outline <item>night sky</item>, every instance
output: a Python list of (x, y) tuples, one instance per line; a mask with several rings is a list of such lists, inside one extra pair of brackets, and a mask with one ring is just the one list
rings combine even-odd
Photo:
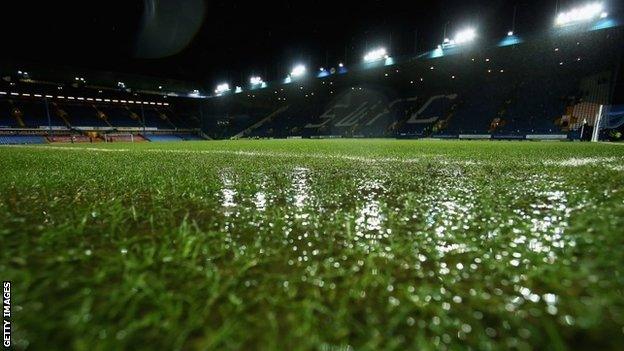
[[(2, 38), (2, 60), (54, 66), (59, 65), (80, 68), (133, 73), (192, 81), (211, 85), (221, 80), (245, 82), (252, 73), (261, 74), (267, 81), (285, 76), (292, 63), (303, 62), (313, 67), (333, 66), (342, 61), (350, 62), (359, 61), (367, 48), (383, 44), (394, 55), (406, 55), (431, 49), (443, 39), (444, 24), (448, 23), (449, 37), (457, 30), (469, 25), (477, 27), (482, 37), (502, 37), (511, 28), (514, 8), (517, 4), (516, 33), (529, 33), (551, 28), (557, 5), (556, 0), (528, 1), (478, 0), (423, 1), (361, 1), (357, 2), (337, 1), (279, 1), (127, 0), (123, 1), (49, 1), (45, 4), (39, 1), (21, 1), (8, 7), (4, 3), (0, 23)], [(576, 2), (560, 0), (559, 7), (567, 8)]]

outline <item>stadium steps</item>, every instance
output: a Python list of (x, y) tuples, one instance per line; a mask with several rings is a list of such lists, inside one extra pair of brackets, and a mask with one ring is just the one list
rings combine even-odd
[(144, 123), (146, 127), (162, 129), (177, 129), (177, 127), (171, 122), (166, 113), (162, 112), (155, 108), (147, 108), (142, 111), (144, 118)]
[(99, 106), (98, 109), (106, 114), (106, 118), (110, 125), (116, 128), (119, 127), (123, 127), (138, 128), (143, 127), (143, 123), (141, 118), (137, 114), (132, 111), (126, 106)]
[(26, 126), (23, 120), (23, 114), (22, 110), (18, 107), (11, 101), (9, 101), (10, 109), (10, 114), (16, 122), (17, 126), (21, 128), (25, 128)]
[(268, 121), (287, 110), (288, 110), (289, 106), (290, 105), (286, 105), (279, 108), (264, 118), (249, 127), (235, 135), (231, 138), (237, 139), (238, 138), (244, 137), (245, 135), (249, 135), (252, 131), (259, 128)]
[(174, 129), (178, 129), (178, 128), (173, 122), (168, 114), (164, 112), (159, 110), (160, 109), (155, 109), (156, 113), (157, 112), (161, 119), (163, 119), (170, 127)]
[(213, 140), (213, 138), (212, 138), (208, 135), (202, 131), (200, 130), (198, 133), (200, 137), (201, 137), (205, 140)]
[(55, 117), (59, 118), (64, 124), (67, 128), (72, 129), (72, 126), (68, 118), (68, 114), (64, 109), (60, 108), (58, 104), (54, 103), (51, 104), (52, 110), (52, 115)]

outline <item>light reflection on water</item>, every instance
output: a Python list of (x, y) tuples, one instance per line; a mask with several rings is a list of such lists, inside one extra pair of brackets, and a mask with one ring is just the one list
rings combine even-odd
[[(564, 236), (572, 210), (568, 204), (567, 193), (563, 190), (552, 190), (564, 187), (560, 182), (552, 182), (548, 184), (548, 190), (544, 190), (543, 182), (532, 179), (527, 182), (527, 189), (532, 193), (535, 201), (529, 205), (530, 210), (516, 209), (516, 213), (524, 220), (528, 222), (528, 231), (517, 231), (518, 235), (514, 240), (514, 244), (524, 244), (531, 252), (542, 254), (546, 263), (553, 263), (557, 258), (557, 252), (563, 249), (567, 246), (575, 246), (574, 240)], [(512, 260), (513, 265), (519, 260)]]
[(382, 209), (384, 205), (381, 201), (384, 197), (386, 190), (381, 182), (376, 179), (370, 179), (362, 182), (358, 187), (358, 194), (364, 203), (357, 209), (357, 216), (355, 220), (355, 235), (354, 239), (358, 245), (367, 251), (376, 250), (381, 240), (389, 237), (389, 233), (391, 233), (391, 229), (385, 227), (386, 217)]
[(255, 193), (253, 198), (253, 202), (255, 206), (258, 211), (263, 212), (266, 210), (268, 201), (267, 198), (267, 194), (264, 189), (266, 188), (266, 182), (264, 179), (260, 184), (259, 186), (259, 190)]
[(453, 176), (432, 183), (436, 189), (430, 194), (424, 198), (424, 202), (430, 206), (425, 215), (425, 228), (436, 240), (435, 250), (440, 258), (449, 253), (463, 253), (472, 250), (466, 243), (459, 241), (463, 239), (460, 234), (469, 229), (475, 217), (475, 193), (474, 186), (462, 177)]
[[(540, 265), (554, 263), (565, 247), (574, 246), (574, 241), (564, 236), (572, 211), (568, 202), (567, 189), (562, 181), (537, 178), (517, 179), (507, 193), (501, 193), (500, 188), (484, 186), (459, 171), (423, 180), (426, 182), (412, 198), (413, 203), (407, 204), (400, 202), (401, 197), (392, 186), (393, 178), (359, 175), (352, 188), (337, 188), (346, 193), (342, 198), (322, 189), (316, 190), (313, 186), (326, 186), (331, 180), (323, 177), (311, 179), (316, 174), (308, 168), (296, 167), (283, 175), (288, 178), (287, 187), (280, 189), (267, 188), (268, 178), (263, 178), (248, 195), (235, 189), (235, 179), (230, 172), (221, 172), (220, 202), (227, 217), (235, 211), (257, 211), (261, 219), (252, 222), (271, 225), (274, 206), (282, 206), (285, 220), (283, 244), (288, 246), (297, 255), (288, 263), (313, 267), (315, 256), (322, 255), (324, 246), (322, 242), (323, 228), (330, 218), (344, 218), (345, 211), (354, 211), (352, 236), (337, 233), (333, 240), (345, 247), (358, 247), (367, 253), (392, 258), (396, 247), (392, 245), (392, 235), (415, 235), (412, 267), (420, 271), (418, 276), (445, 280), (446, 287), (468, 278), (480, 270), (487, 270), (499, 264), (508, 265), (514, 292), (503, 297), (508, 312), (521, 310), (529, 303), (542, 305), (546, 313), (557, 314), (557, 300), (550, 291), (548, 303), (526, 283), (526, 271)], [(445, 295), (433, 300), (447, 310), (468, 296)], [(313, 225), (321, 230), (317, 232), (297, 229), (292, 219), (300, 220), (304, 226)], [(269, 197), (282, 193), (287, 201), (282, 203), (269, 201)], [(340, 268), (344, 258), (331, 257), (331, 267)], [(230, 217), (225, 228), (232, 228), (236, 217)], [(339, 201), (355, 200), (355, 208)], [(496, 294), (503, 294), (497, 285), (493, 285)], [(399, 219), (406, 219), (402, 227)], [(266, 210), (271, 202), (271, 211)]]
[(293, 192), (292, 201), (295, 207), (301, 210), (305, 205), (310, 196), (310, 186), (308, 182), (308, 174), (309, 170), (306, 168), (299, 167), (294, 169), (292, 173), (292, 186)]
[(236, 207), (236, 198), (237, 192), (234, 188), (234, 182), (232, 176), (229, 172), (222, 172), (220, 175), (222, 186), (220, 190), (221, 200), (221, 205), (227, 210), (223, 212), (227, 215), (230, 215), (232, 212), (231, 208)]

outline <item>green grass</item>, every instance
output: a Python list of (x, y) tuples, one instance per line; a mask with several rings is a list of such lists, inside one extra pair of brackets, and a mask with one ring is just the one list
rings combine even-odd
[(561, 349), (620, 349), (624, 343), (624, 147), (618, 145), (567, 143), (350, 140), (239, 141), (144, 144), (70, 145), (0, 148), (0, 277), (13, 282), (14, 343), (17, 349), (137, 350), (312, 349), (328, 350)]

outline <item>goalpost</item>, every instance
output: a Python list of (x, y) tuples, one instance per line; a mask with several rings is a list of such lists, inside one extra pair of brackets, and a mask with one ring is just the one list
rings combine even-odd
[(104, 135), (104, 140), (106, 143), (118, 141), (128, 141), (134, 143), (134, 135), (131, 133), (107, 133), (105, 134)]
[(591, 142), (598, 142), (599, 140), (599, 135), (602, 121), (603, 117), (604, 105), (600, 105), (598, 112), (595, 119)]
[[(592, 143), (600, 141), (600, 133), (604, 130), (611, 130), (617, 132), (616, 134), (619, 134), (618, 130), (621, 130), (622, 126), (624, 126), (624, 105), (600, 105), (596, 114), (594, 121), (594, 127), (591, 138)], [(620, 135), (615, 138), (619, 139)]]

